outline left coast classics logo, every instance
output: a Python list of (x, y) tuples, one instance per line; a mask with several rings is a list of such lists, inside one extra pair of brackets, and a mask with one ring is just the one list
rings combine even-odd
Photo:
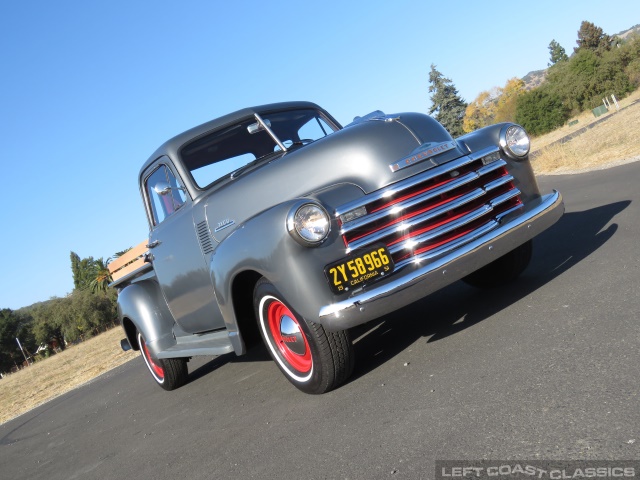
[(431, 164), (428, 168), (432, 168), (440, 164), (432, 158), (440, 154), (450, 150), (456, 148), (456, 141), (448, 141), (443, 143), (433, 144), (425, 144), (416, 152), (409, 156), (395, 163), (388, 165), (393, 173), (399, 170), (424, 161), (429, 160)]

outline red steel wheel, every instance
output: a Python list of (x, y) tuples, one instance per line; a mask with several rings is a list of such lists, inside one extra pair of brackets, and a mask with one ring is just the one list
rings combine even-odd
[(148, 369), (156, 383), (164, 389), (169, 391), (177, 388), (188, 382), (188, 372), (186, 359), (180, 358), (154, 359), (142, 334), (138, 331), (137, 338), (141, 354)]
[(302, 330), (298, 321), (286, 305), (274, 297), (264, 297), (263, 302), (269, 302), (267, 309), (267, 316), (270, 333), (274, 343), (280, 352), (285, 362), (289, 363), (291, 367), (302, 374), (306, 374), (311, 372), (313, 364), (310, 348), (307, 339)]
[(154, 377), (157, 382), (160, 383), (164, 382), (164, 376), (165, 378), (164, 370), (161, 366), (154, 362), (154, 360), (152, 359), (145, 341), (141, 334), (139, 332), (138, 336), (138, 340), (140, 345), (142, 355), (151, 373)]
[(254, 290), (254, 307), (260, 333), (271, 357), (287, 379), (299, 389), (307, 393), (320, 394), (335, 388), (346, 380), (352, 372), (354, 363), (353, 347), (346, 330), (333, 332), (325, 330), (321, 324), (308, 321), (292, 309), (275, 287), (265, 278), (261, 278), (257, 283)]

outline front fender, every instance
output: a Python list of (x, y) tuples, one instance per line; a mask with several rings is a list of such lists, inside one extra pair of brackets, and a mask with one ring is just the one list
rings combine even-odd
[(456, 138), (457, 143), (461, 143), (466, 146), (469, 152), (475, 152), (491, 146), (499, 145), (500, 133), (503, 127), (513, 124), (510, 123), (498, 123), (478, 129), (472, 132)]
[[(233, 305), (233, 279), (243, 272), (253, 271), (265, 277), (277, 288), (294, 310), (307, 319), (317, 322), (320, 305), (334, 300), (323, 273), (325, 265), (344, 256), (344, 245), (338, 233), (339, 229), (333, 220), (330, 234), (326, 241), (317, 247), (305, 247), (295, 241), (286, 230), (286, 218), (290, 210), (308, 199), (295, 199), (275, 206), (257, 215), (241, 225), (218, 246), (211, 259), (210, 270), (219, 306), (231, 336), (237, 335), (238, 327)], [(332, 206), (323, 203), (331, 213)]]
[[(514, 184), (519, 188), (522, 193), (522, 198), (524, 202), (534, 201), (540, 198), (540, 191), (528, 156), (522, 159), (516, 160), (512, 159), (501, 149), (503, 158), (507, 161), (509, 173), (515, 177)], [(502, 130), (514, 124), (506, 122), (487, 126), (457, 138), (456, 141), (464, 146), (470, 152), (477, 152), (486, 148), (500, 146), (500, 136)]]
[[(132, 322), (136, 329), (141, 332), (153, 357), (175, 343), (172, 334), (172, 329), (174, 321), (160, 290), (158, 283), (154, 280), (146, 280), (126, 286), (118, 295), (118, 317), (122, 326), (127, 319)], [(130, 333), (125, 329), (130, 345), (137, 347), (137, 340), (134, 333), (134, 338), (130, 338)]]

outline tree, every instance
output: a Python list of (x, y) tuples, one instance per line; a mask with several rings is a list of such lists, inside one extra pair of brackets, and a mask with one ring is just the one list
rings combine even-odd
[(0, 309), (0, 372), (6, 372), (16, 365), (21, 365), (24, 361), (24, 356), (15, 338), (19, 338), (27, 356), (35, 349), (35, 343), (33, 335), (31, 331), (31, 317), (22, 315), (10, 309)]
[[(113, 254), (113, 258), (115, 259), (120, 257), (132, 249), (134, 247), (129, 247), (125, 249), (117, 252)], [(109, 260), (107, 260), (107, 265), (109, 262)]]
[(434, 118), (440, 122), (449, 132), (454, 137), (460, 136), (464, 133), (463, 126), (463, 121), (467, 104), (458, 94), (458, 92), (451, 80), (445, 77), (436, 68), (432, 63), (429, 78), (430, 85), (429, 90), (431, 97), (432, 105), (429, 110), (430, 115), (435, 114)]
[(21, 364), (24, 359), (21, 356), (15, 339), (18, 325), (17, 319), (14, 315), (12, 310), (3, 308), (0, 312), (0, 372), (5, 372), (10, 370), (15, 364)]
[(65, 299), (53, 298), (47, 302), (38, 305), (32, 310), (33, 322), (33, 332), (38, 345), (45, 345), (54, 340), (62, 350), (65, 348), (64, 338), (61, 327), (61, 323), (58, 314), (59, 304), (65, 302)]
[(476, 99), (467, 106), (463, 123), (464, 132), (470, 132), (496, 122), (513, 122), (515, 119), (517, 100), (525, 91), (525, 84), (523, 80), (515, 77), (510, 79), (506, 82), (505, 86), (500, 88), (496, 87), (488, 91), (481, 92)]
[(109, 289), (105, 292), (100, 292), (92, 293), (87, 290), (76, 290), (68, 297), (66, 305), (61, 305), (66, 309), (63, 313), (63, 324), (62, 328), (65, 338), (68, 342), (72, 342), (78, 339), (85, 339), (94, 335), (100, 327), (111, 324), (117, 316), (116, 299), (115, 293), (113, 289)]
[[(106, 291), (107, 287), (112, 281), (111, 275), (107, 266), (111, 259), (109, 258), (106, 262), (101, 258), (96, 259), (89, 257), (82, 259), (74, 252), (70, 253), (71, 266), (74, 284), (74, 290), (83, 290), (88, 289), (93, 292), (100, 291)], [(118, 252), (115, 256), (119, 256), (122, 252)]]
[(515, 120), (533, 135), (541, 135), (563, 125), (569, 116), (569, 110), (563, 103), (560, 97), (547, 85), (546, 85), (525, 93), (518, 98)]
[(100, 291), (105, 292), (112, 281), (111, 273), (108, 268), (109, 258), (106, 263), (102, 258), (100, 258), (94, 262), (94, 270), (95, 278), (92, 279), (89, 285), (92, 292)]
[(465, 132), (470, 132), (493, 123), (495, 112), (495, 97), (488, 91), (482, 91), (466, 108), (463, 123), (463, 128)]
[(550, 54), (550, 63), (548, 63), (548, 66), (551, 66), (559, 62), (568, 60), (569, 58), (566, 53), (565, 49), (553, 38), (548, 47)]
[(613, 38), (604, 33), (603, 29), (588, 21), (583, 21), (578, 32), (578, 38), (576, 42), (578, 46), (573, 49), (575, 53), (582, 49), (586, 49), (591, 50), (601, 55), (605, 51), (610, 50)]
[(559, 63), (549, 68), (547, 79), (547, 85), (555, 94), (559, 96), (565, 106), (574, 113), (594, 108), (602, 104), (602, 98), (614, 94), (619, 98), (623, 98), (627, 93), (633, 91), (633, 83), (626, 69), (633, 56), (624, 46), (599, 54), (587, 48), (581, 49), (571, 57), (569, 61)]
[(515, 77), (510, 79), (506, 82), (505, 86), (499, 89), (499, 95), (497, 99), (494, 116), (494, 122), (511, 122), (515, 121), (516, 110), (517, 106), (517, 101), (520, 96), (525, 93), (525, 85), (523, 80)]
[(89, 257), (82, 259), (75, 252), (71, 251), (70, 254), (71, 267), (72, 271), (74, 285), (74, 289), (83, 289), (90, 288), (91, 281), (96, 278), (96, 262), (93, 257)]

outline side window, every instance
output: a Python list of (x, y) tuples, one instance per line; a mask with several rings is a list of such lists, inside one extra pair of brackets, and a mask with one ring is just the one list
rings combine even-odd
[(184, 205), (186, 198), (184, 189), (170, 170), (165, 165), (161, 165), (147, 178), (145, 187), (152, 212), (154, 225), (157, 225)]

